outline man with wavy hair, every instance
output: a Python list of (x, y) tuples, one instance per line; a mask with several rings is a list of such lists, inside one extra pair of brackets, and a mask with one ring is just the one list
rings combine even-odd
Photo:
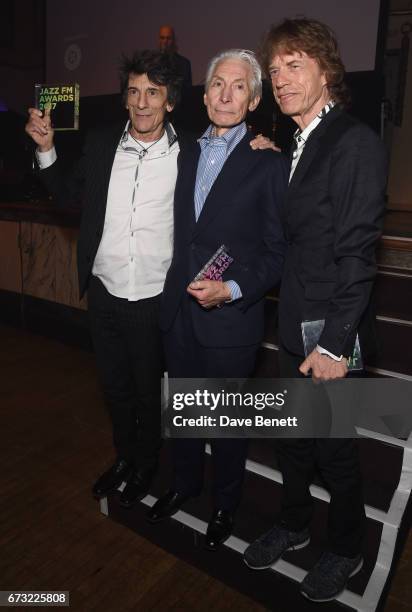
[[(344, 82), (344, 68), (333, 32), (325, 25), (315, 20), (293, 19), (271, 27), (263, 47), (264, 64), (271, 80), (275, 98), (282, 112), (297, 122), (284, 217), (288, 246), (280, 294), (279, 317), (280, 347), (279, 356), (281, 377), (296, 377), (311, 374), (315, 382), (344, 378), (348, 372), (347, 358), (352, 352), (358, 332), (364, 359), (370, 347), (368, 304), (376, 273), (375, 246), (381, 231), (387, 170), (386, 155), (381, 142), (372, 130), (345, 112), (344, 107), (348, 98)], [(280, 514), (273, 528), (250, 545), (245, 553), (245, 562), (254, 569), (269, 567), (286, 551), (304, 547), (310, 540), (309, 526), (313, 506), (309, 488), (317, 466), (331, 494), (328, 522), (328, 549), (306, 576), (300, 588), (302, 594), (314, 601), (325, 601), (335, 598), (344, 588), (349, 577), (362, 567), (361, 548), (365, 525), (365, 518), (360, 469), (355, 442), (351, 439), (320, 439), (282, 439), (277, 442), (278, 463), (283, 476), (283, 496)], [(305, 359), (301, 328), (302, 321), (322, 320), (324, 325), (316, 347)]]
[(173, 197), (177, 174), (177, 160), (182, 144), (168, 118), (179, 98), (181, 80), (170, 57), (158, 51), (143, 50), (123, 59), (120, 72), (122, 101), (129, 114), (128, 121), (104, 126), (88, 133), (82, 158), (67, 173), (54, 147), (54, 133), (49, 110), (43, 115), (38, 109), (30, 109), (26, 131), (37, 145), (36, 155), (41, 178), (59, 206), (69, 206), (72, 202), (82, 201), (83, 209), (78, 245), (78, 271), (80, 297), (87, 291), (90, 325), (100, 379), (112, 422), (113, 442), (116, 457), (114, 463), (98, 478), (93, 487), (93, 495), (98, 499), (114, 492), (124, 480), (126, 485), (120, 496), (120, 505), (130, 508), (148, 493), (157, 467), (160, 444), (160, 381), (163, 371), (163, 354), (158, 315), (165, 277), (172, 257), (173, 233)]

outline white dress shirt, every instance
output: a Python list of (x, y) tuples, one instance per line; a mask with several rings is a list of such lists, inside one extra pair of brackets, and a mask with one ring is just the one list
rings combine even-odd
[[(162, 292), (167, 271), (171, 263), (173, 242), (173, 198), (177, 175), (177, 159), (179, 147), (174, 130), (169, 123), (162, 137), (155, 143), (135, 141), (130, 134), (128, 122), (115, 154), (109, 184), (103, 234), (97, 251), (92, 270), (93, 275), (97, 276), (112, 295), (134, 301), (155, 296)], [(40, 168), (45, 168), (56, 160), (56, 154), (54, 150), (45, 153), (37, 153)], [(45, 156), (49, 156), (49, 162)]]

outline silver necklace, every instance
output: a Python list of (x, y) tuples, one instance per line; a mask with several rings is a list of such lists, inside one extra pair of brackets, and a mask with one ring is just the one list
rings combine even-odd
[(135, 138), (134, 138), (130, 131), (129, 132), (129, 133), (131, 137), (141, 148), (141, 150), (139, 150), (133, 149), (137, 152), (139, 159), (139, 161), (147, 154), (151, 147), (152, 147), (159, 142), (163, 135), (163, 134), (155, 141), (148, 147), (146, 148), (141, 144), (142, 143)]

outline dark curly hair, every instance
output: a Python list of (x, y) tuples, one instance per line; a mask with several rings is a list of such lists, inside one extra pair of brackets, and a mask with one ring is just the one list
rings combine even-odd
[(127, 99), (128, 85), (129, 75), (134, 74), (138, 75), (147, 74), (148, 80), (157, 85), (167, 86), (167, 99), (169, 103), (175, 107), (180, 100), (182, 79), (179, 75), (176, 65), (171, 54), (161, 52), (157, 50), (146, 50), (135, 51), (131, 58), (124, 55), (121, 58), (119, 73), (120, 79), (120, 89), (123, 102), (126, 103)]
[(278, 53), (283, 53), (303, 52), (318, 62), (321, 69), (326, 76), (328, 90), (332, 99), (341, 106), (348, 106), (350, 102), (350, 95), (345, 82), (345, 68), (340, 56), (335, 33), (326, 25), (316, 20), (302, 18), (298, 19), (286, 19), (281, 23), (272, 25), (261, 46), (260, 54), (264, 68), (268, 72), (269, 65), (274, 55)]

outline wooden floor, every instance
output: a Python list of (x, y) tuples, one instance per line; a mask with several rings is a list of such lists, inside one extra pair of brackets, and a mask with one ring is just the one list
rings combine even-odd
[[(0, 590), (70, 590), (71, 610), (87, 611), (98, 610), (121, 612), (126, 610), (153, 611), (177, 610), (188, 611), (231, 610), (252, 612), (264, 609), (252, 601), (100, 514), (97, 503), (91, 498), (90, 487), (102, 468), (110, 463), (112, 456), (109, 422), (103, 408), (92, 354), (11, 328), (0, 327), (0, 414), (2, 426), (1, 454), (0, 557)], [(388, 612), (406, 612), (412, 607), (412, 540), (410, 536), (396, 575), (386, 608)], [(274, 592), (272, 609), (283, 612), (288, 605), (277, 600)]]

